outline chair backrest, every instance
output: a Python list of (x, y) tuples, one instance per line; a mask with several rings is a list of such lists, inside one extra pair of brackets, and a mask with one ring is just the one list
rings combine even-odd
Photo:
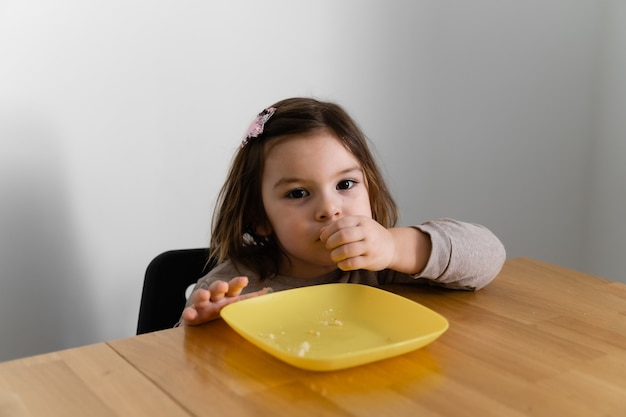
[(146, 270), (143, 287), (137, 327), (137, 334), (145, 333), (173, 327), (179, 319), (186, 302), (185, 292), (189, 285), (193, 284), (201, 277), (210, 271), (216, 264), (215, 260), (209, 258), (209, 248), (198, 248), (196, 249), (184, 249), (167, 251), (157, 256), (151, 261)]

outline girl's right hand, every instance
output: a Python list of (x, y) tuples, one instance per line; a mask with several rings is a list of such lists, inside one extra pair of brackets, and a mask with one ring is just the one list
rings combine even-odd
[(271, 292), (271, 288), (265, 288), (256, 292), (240, 295), (242, 290), (248, 285), (248, 278), (243, 276), (234, 278), (227, 282), (218, 280), (211, 283), (207, 289), (197, 289), (190, 295), (192, 303), (183, 310), (182, 317), (184, 323), (190, 325), (198, 325), (219, 318), (221, 309), (231, 303)]

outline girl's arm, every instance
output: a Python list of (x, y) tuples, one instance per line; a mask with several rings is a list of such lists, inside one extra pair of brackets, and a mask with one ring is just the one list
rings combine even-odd
[(386, 229), (372, 219), (364, 216), (347, 216), (322, 229), (320, 238), (331, 252), (331, 257), (343, 271), (362, 269), (377, 271), (388, 269), (407, 274), (417, 278), (426, 278), (439, 285), (460, 289), (481, 289), (498, 274), (504, 262), (506, 255), (503, 245), (496, 236), (483, 226), (446, 219), (431, 221), (415, 227)]
[(506, 251), (500, 240), (487, 228), (478, 224), (468, 223), (446, 218), (427, 222), (415, 227), (430, 236), (432, 247), (430, 258), (422, 271), (413, 277), (418, 278), (428, 278), (438, 285), (455, 289), (477, 290), (483, 287), (493, 280), (500, 271), (506, 259)]
[(430, 235), (416, 228), (410, 227), (403, 227), (401, 228), (394, 228), (388, 229), (394, 242), (394, 256), (388, 268), (395, 271), (411, 275), (417, 275), (425, 268), (431, 255), (432, 245)]

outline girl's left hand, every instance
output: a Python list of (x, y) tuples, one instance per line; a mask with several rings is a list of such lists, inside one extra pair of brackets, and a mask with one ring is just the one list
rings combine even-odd
[(320, 239), (326, 244), (326, 248), (330, 250), (331, 260), (336, 263), (339, 268), (344, 271), (362, 269), (378, 271), (388, 268), (393, 262), (395, 254), (395, 242), (390, 231), (371, 218), (364, 216), (346, 216), (335, 221), (321, 230)]

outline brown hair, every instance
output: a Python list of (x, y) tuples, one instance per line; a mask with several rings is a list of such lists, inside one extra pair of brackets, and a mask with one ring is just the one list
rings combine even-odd
[(229, 259), (236, 265), (242, 265), (259, 274), (261, 279), (276, 275), (282, 258), (282, 254), (279, 244), (273, 236), (261, 236), (256, 232), (257, 226), (267, 222), (261, 194), (261, 184), (266, 154), (265, 149), (268, 140), (280, 137), (309, 134), (319, 130), (329, 130), (352, 153), (362, 166), (366, 178), (373, 219), (388, 228), (396, 224), (398, 216), (397, 207), (387, 187), (370, 150), (365, 136), (352, 118), (337, 104), (319, 101), (311, 98), (290, 98), (278, 102), (269, 107), (275, 107), (275, 112), (266, 123), (262, 134), (252, 139), (236, 153), (226, 180), (219, 194), (216, 209), (213, 216), (211, 244), (211, 255), (220, 263)]

